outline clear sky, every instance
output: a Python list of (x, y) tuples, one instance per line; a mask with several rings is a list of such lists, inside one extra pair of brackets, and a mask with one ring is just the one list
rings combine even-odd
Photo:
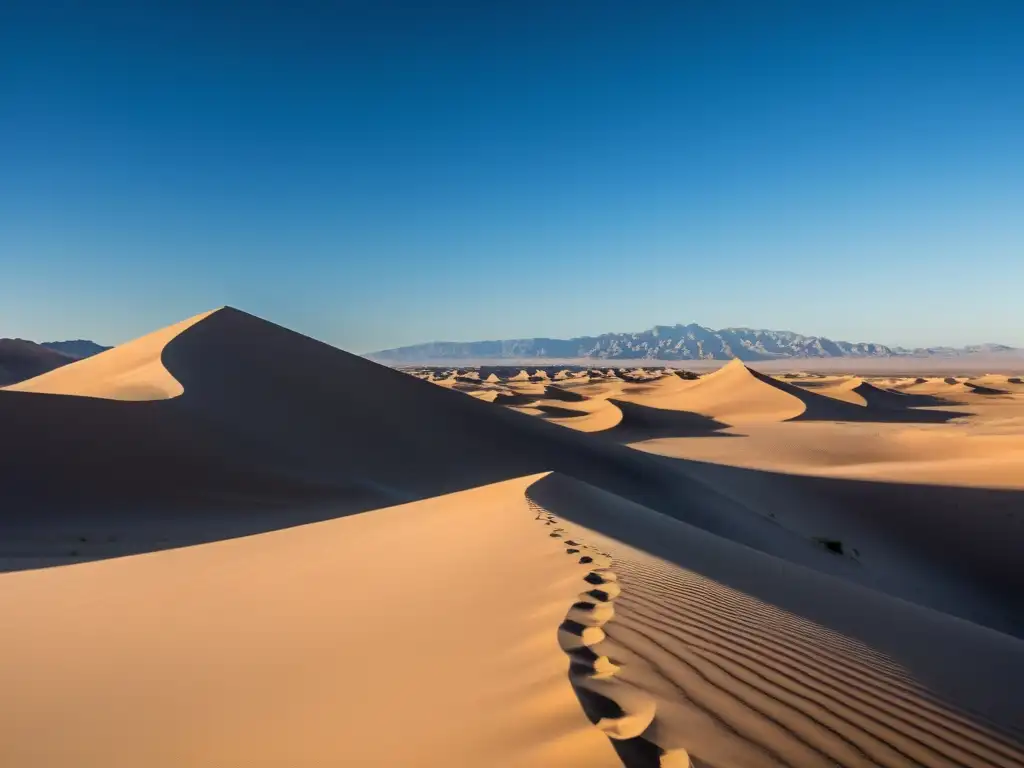
[(300, 2), (12, 2), (0, 3), (0, 335), (47, 340), (81, 336), (112, 344), (228, 303), (356, 352), (423, 341), (593, 334), (684, 322), (784, 329), (848, 340), (913, 345), (994, 341), (1024, 346), (1024, 2), (708, 0), (628, 1)]

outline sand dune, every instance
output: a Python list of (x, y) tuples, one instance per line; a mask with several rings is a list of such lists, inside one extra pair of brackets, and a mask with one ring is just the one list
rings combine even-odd
[(468, 393), (471, 396), (483, 401), (492, 403), (497, 399), (499, 392), (495, 390), (486, 390), (478, 389)]
[[(786, 389), (774, 387), (753, 375), (749, 369), (738, 360), (729, 363), (715, 372), (689, 383), (678, 380), (684, 385), (671, 394), (657, 400), (657, 407), (689, 411), (730, 424), (740, 424), (765, 421), (780, 421), (797, 417), (804, 412), (805, 406), (799, 397)], [(654, 398), (646, 404), (655, 406)]]
[(181, 384), (164, 366), (161, 357), (165, 347), (180, 334), (211, 314), (207, 311), (157, 332), (8, 388), (13, 391), (82, 396), (116, 400), (159, 400), (180, 396), (183, 391)]
[[(1008, 430), (971, 429), (966, 426), (950, 431), (902, 425), (854, 424), (839, 426), (825, 422), (803, 422), (796, 424), (749, 426), (743, 429), (743, 439), (723, 444), (674, 436), (637, 443), (634, 447), (660, 454), (760, 469), (842, 477), (854, 477), (989, 487), (1024, 488), (1024, 441), (1020, 434), (1020, 423), (1014, 422)], [(728, 434), (738, 435), (738, 430), (729, 430)]]
[[(737, 362), (699, 380), (632, 375), (488, 382), (461, 370), (435, 382), (389, 369), (227, 307), (0, 392), (0, 482), (5, 498), (0, 527), (0, 578), (2, 701), (0, 765), (321, 765), (442, 766), (1024, 765), (1024, 650), (1021, 489), (1009, 482), (996, 491), (993, 466), (1009, 478), (1024, 461), (1017, 449), (1024, 418), (1017, 397), (962, 393), (962, 411), (858, 381), (847, 400), (765, 376)], [(857, 467), (884, 467), (886, 482), (849, 479)], [(922, 479), (907, 467), (914, 462), (942, 468)], [(734, 457), (766, 456), (771, 464), (755, 468)], [(963, 478), (986, 461), (988, 475)]]
[(814, 393), (873, 409), (894, 410), (902, 410), (913, 408), (956, 405), (957, 401), (922, 392), (914, 392), (911, 385), (897, 389), (897, 381), (886, 382), (893, 388), (885, 388), (857, 377), (844, 377), (839, 379), (827, 380), (810, 388)]
[(690, 411), (732, 425), (741, 425), (804, 419), (839, 421), (857, 421), (872, 418), (862, 406), (866, 404), (863, 400), (846, 402), (763, 375), (734, 360), (717, 371), (692, 382), (685, 382), (670, 395), (658, 398), (653, 396), (642, 404), (677, 410)]
[[(923, 407), (956, 405), (955, 401), (923, 394), (899, 393), (881, 389), (857, 378), (829, 379), (808, 388), (760, 374), (737, 360), (706, 376), (691, 381), (668, 377), (638, 385), (604, 383), (601, 387), (574, 388), (570, 391), (589, 397), (600, 397), (618, 402), (626, 402), (663, 412), (664, 432), (671, 432), (673, 423), (682, 424), (677, 412), (686, 412), (726, 425), (739, 426), (796, 420), (862, 422), (940, 423), (964, 415), (958, 412), (921, 410)], [(693, 433), (685, 429), (678, 437)], [(655, 414), (649, 413), (648, 424)]]
[(608, 398), (607, 402), (621, 411), (622, 415), (619, 421), (608, 430), (608, 435), (625, 442), (645, 440), (664, 435), (675, 437), (688, 437), (709, 436), (727, 428), (729, 425), (698, 413), (678, 410), (668, 410), (649, 407), (638, 403)]
[[(652, 718), (632, 748), (635, 753), (682, 750), (707, 765), (1019, 765), (1024, 759), (1024, 704), (1013, 688), (1024, 681), (1024, 643), (744, 549), (565, 478), (553, 476), (538, 482), (528, 490), (531, 501), (565, 529), (565, 535), (610, 555), (605, 572), (615, 574), (614, 611), (586, 655), (614, 666), (613, 678), (623, 691), (641, 691), (646, 697), (622, 697), (608, 684), (600, 692), (621, 710)], [(963, 658), (982, 660), (967, 671), (957, 663)]]
[(931, 394), (942, 396), (969, 393), (968, 389), (958, 380), (954, 378), (918, 378), (899, 386), (900, 390), (911, 393)]
[(513, 391), (497, 392), (494, 402), (499, 405), (514, 407), (531, 406), (536, 403), (541, 399), (537, 394), (521, 393)]
[(967, 383), (978, 386), (996, 389), (1014, 391), (1021, 391), (1022, 384), (1020, 378), (998, 374), (987, 374), (970, 379)]
[(623, 418), (622, 411), (613, 400), (602, 397), (582, 397), (578, 400), (568, 400), (562, 393), (554, 396), (532, 401), (531, 405), (539, 415), (555, 423), (570, 427), (576, 431), (588, 433), (605, 433), (619, 425)]
[(1002, 395), (1009, 394), (1009, 390), (1002, 388), (997, 388), (980, 384), (973, 382), (964, 382), (963, 386), (967, 387), (971, 391), (976, 394), (989, 395)]
[(514, 766), (611, 766), (619, 764), (601, 732), (590, 728), (565, 679), (565, 663), (554, 632), (587, 569), (550, 546), (533, 521), (523, 494), (528, 478), (278, 533), (144, 556), (5, 576), (0, 585), (0, 608), (5, 616), (0, 756), (4, 765), (149, 766), (217, 765)]
[(586, 400), (585, 396), (578, 392), (558, 385), (550, 385), (545, 388), (544, 394), (548, 399), (559, 400), (569, 402), (582, 402)]
[(901, 391), (912, 393), (930, 394), (951, 397), (959, 402), (961, 395), (1004, 395), (1024, 391), (1019, 387), (1014, 385), (1011, 377), (982, 377), (978, 379), (960, 379), (952, 377), (941, 379), (930, 379), (917, 382), (901, 387)]
[[(44, 552), (55, 529), (68, 533), (59, 545), (79, 551), (67, 558), (88, 557), (93, 548), (93, 531), (74, 532), (82, 510), (110, 516), (112, 529), (103, 531), (124, 546), (154, 546), (143, 529), (152, 515), (161, 515), (161, 525), (175, 527), (182, 503), (220, 535), (234, 527), (245, 533), (447, 493), (549, 469), (594, 481), (657, 509), (694, 509), (709, 523), (722, 520), (698, 509), (691, 501), (711, 491), (679, 479), (636, 452), (465, 396), (366, 361), (237, 311), (224, 308), (170, 338), (160, 357), (162, 368), (148, 367), (161, 386), (168, 372), (184, 391), (176, 397), (144, 403), (16, 391), (0, 391), (0, 410), (8, 438), (0, 447), (2, 478), (11, 498), (45, 499), (61, 522), (11, 513), (7, 543), (29, 561), (32, 549)], [(596, 400), (594, 411), (618, 422), (622, 412)], [(171, 542), (190, 541), (192, 522), (184, 533), (160, 536)], [(66, 482), (40, 483), (41, 470)], [(286, 512), (274, 506), (277, 499), (288, 503)], [(77, 515), (63, 512), (73, 501)], [(339, 395), (347, 385), (356, 396)], [(302, 505), (287, 501), (298, 493)], [(212, 517), (196, 510), (217, 510)]]

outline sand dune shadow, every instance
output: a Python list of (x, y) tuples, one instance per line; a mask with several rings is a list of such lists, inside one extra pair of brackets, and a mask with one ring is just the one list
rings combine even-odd
[(699, 413), (679, 410), (657, 408), (626, 401), (610, 398), (609, 402), (621, 410), (623, 419), (611, 429), (598, 433), (624, 443), (656, 438), (675, 437), (735, 437), (735, 435), (722, 433), (721, 430), (729, 429), (730, 425)]
[(920, 405), (951, 405), (946, 399), (936, 403), (930, 400), (910, 401), (903, 399), (916, 396), (887, 392), (870, 385), (861, 385), (870, 395), (866, 397), (859, 386), (856, 391), (866, 398), (867, 406), (861, 406), (835, 399), (800, 386), (796, 386), (748, 369), (755, 378), (800, 400), (806, 408), (803, 412), (788, 421), (835, 421), (881, 423), (945, 423), (954, 419), (967, 417), (971, 415), (965, 412), (922, 410), (916, 407)]

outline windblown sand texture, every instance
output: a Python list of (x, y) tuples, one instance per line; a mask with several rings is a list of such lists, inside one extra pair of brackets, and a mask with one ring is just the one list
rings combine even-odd
[(1024, 766), (1024, 388), (1010, 376), (873, 380), (836, 376), (766, 376), (735, 362), (696, 380), (659, 370), (513, 370), (506, 376), (474, 370), (401, 372), (389, 369), (227, 307), (0, 391), (0, 487), (4, 495), (0, 549), (0, 766), (720, 766)]

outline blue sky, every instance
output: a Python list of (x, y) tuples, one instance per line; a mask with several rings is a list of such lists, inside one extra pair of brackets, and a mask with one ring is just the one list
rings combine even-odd
[(85, 336), (113, 344), (226, 303), (357, 352), (423, 341), (592, 334), (683, 322), (787, 329), (849, 340), (911, 345), (992, 341), (1024, 345), (1024, 45), (1024, 3), (1016, 2), (569, 2), (357, 2), (49, 3), (3, 3), (0, 20), (0, 335), (47, 339)]

